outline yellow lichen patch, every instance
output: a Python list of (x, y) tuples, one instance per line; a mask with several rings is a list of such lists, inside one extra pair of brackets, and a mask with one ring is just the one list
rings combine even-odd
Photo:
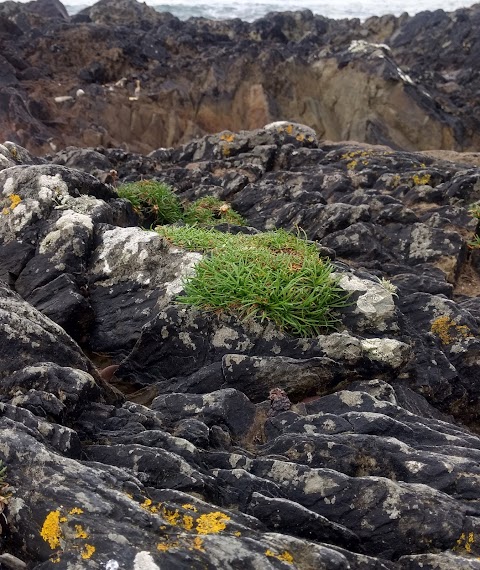
[(229, 133), (227, 134), (223, 134), (220, 136), (220, 140), (223, 140), (230, 143), (234, 141), (235, 140), (235, 136), (233, 133)]
[(46, 517), (41, 530), (40, 534), (43, 539), (47, 542), (52, 550), (60, 547), (60, 541), (63, 536), (60, 526), (60, 511), (56, 510), (57, 511), (51, 511)]
[(60, 517), (59, 521), (60, 523), (64, 523), (68, 521), (66, 520), (68, 520), (66, 516), (61, 516), (63, 517)]
[(273, 557), (283, 562), (292, 563), (293, 563), (293, 556), (287, 551), (283, 551), (282, 553), (278, 554), (277, 554), (272, 551), (268, 549), (267, 549), (265, 553), (265, 555), (269, 557)]
[(196, 522), (196, 529), (199, 534), (213, 534), (218, 533), (222, 531), (226, 528), (226, 522), (230, 520), (230, 517), (225, 514), (221, 512), (217, 511), (212, 513), (204, 514), (199, 517)]
[(431, 325), (431, 332), (438, 336), (443, 344), (450, 344), (457, 340), (460, 340), (474, 337), (467, 325), (459, 325), (447, 315), (443, 315), (434, 320)]
[(233, 533), (235, 537), (236, 536), (239, 537), (241, 536), (241, 532), (239, 531), (237, 531)]
[(171, 511), (167, 510), (169, 509), (163, 509), (162, 513), (163, 517), (170, 525), (174, 525), (174, 526), (178, 525), (181, 514), (177, 511), (179, 510)]
[(358, 162), (357, 160), (353, 160), (347, 164), (347, 169), (350, 170), (354, 170), (358, 164)]
[(147, 498), (146, 498), (142, 504), (140, 504), (140, 507), (152, 513), (156, 513), (159, 511), (159, 507), (154, 505), (153, 504), (151, 499)]
[(231, 152), (229, 147), (226, 145), (225, 144), (222, 148), (222, 154), (226, 157), (230, 156)]
[(22, 200), (20, 196), (16, 194), (10, 194), (9, 197), (11, 201), (10, 209), (12, 210), (15, 209)]
[(166, 552), (170, 550), (170, 549), (177, 548), (179, 545), (178, 541), (174, 541), (170, 542), (165, 542), (157, 543), (156, 547), (158, 551), (162, 552)]
[(85, 544), (81, 554), (82, 559), (86, 560), (90, 559), (95, 552), (96, 548), (92, 545), (88, 544)]
[(344, 160), (348, 160), (356, 158), (365, 158), (370, 156), (373, 154), (369, 151), (351, 151), (353, 152), (344, 153), (340, 158)]
[(188, 504), (183, 504), (182, 507), (183, 508), (187, 510), (189, 510), (193, 512), (197, 512), (198, 510), (194, 505), (190, 504), (186, 503)]
[(453, 550), (460, 551), (464, 551), (468, 553), (472, 553), (472, 546), (475, 542), (474, 532), (469, 532), (468, 534), (462, 533), (459, 538), (456, 542), (456, 544), (453, 548)]
[(17, 207), (22, 200), (20, 196), (16, 194), (11, 194), (7, 197), (10, 199), (10, 204), (8, 207), (4, 207), (2, 210), (2, 214), (5, 215), (9, 214), (12, 211)]
[(186, 530), (191, 530), (193, 527), (193, 521), (194, 523), (193, 517), (188, 515), (184, 515), (183, 518), (183, 525), (182, 525), (185, 529)]
[(414, 174), (412, 178), (415, 185), (424, 185), (429, 184), (429, 183), (431, 179), (431, 175), (429, 174), (424, 174), (422, 175), (418, 174)]
[(81, 525), (75, 525), (75, 538), (79, 538), (84, 539), (88, 538), (89, 535), (88, 534), (83, 528)]
[(83, 514), (84, 511), (80, 508), (76, 507), (73, 507), (69, 512), (70, 515), (81, 514)]
[(196, 536), (193, 542), (193, 549), (205, 552), (204, 548), (203, 547), (203, 538)]
[(305, 140), (305, 135), (303, 134), (299, 134), (295, 137), (297, 141), (302, 142)]
[(55, 563), (59, 563), (61, 560), (59, 555), (54, 555), (56, 556), (49, 558), (50, 562)]

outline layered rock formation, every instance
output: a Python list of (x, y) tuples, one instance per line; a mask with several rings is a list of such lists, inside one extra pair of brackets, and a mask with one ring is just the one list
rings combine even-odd
[(181, 143), (210, 132), (258, 128), (271, 121), (285, 119), (302, 122), (315, 129), (320, 137), (332, 140), (356, 140), (408, 150), (423, 149), (476, 150), (479, 142), (479, 114), (477, 93), (479, 88), (478, 20), (480, 16), (478, 5), (448, 14), (441, 11), (413, 16), (371, 18), (362, 24), (357, 20), (332, 21), (307, 11), (270, 15), (250, 24), (235, 20), (226, 23), (193, 18), (186, 22), (131, 0), (103, 0), (70, 19), (59, 2), (45, 0), (23, 4), (5, 2), (0, 5), (0, 129), (4, 137), (41, 154), (71, 145), (119, 147), (144, 152)]
[[(144, 156), (113, 148), (68, 149), (44, 160), (11, 143), (0, 146), (0, 276), (0, 459), (7, 468), (1, 484), (0, 563), (7, 568), (177, 569), (186, 568), (276, 568), (364, 570), (448, 570), (480, 568), (477, 536), (480, 530), (478, 385), (480, 308), (478, 254), (466, 246), (477, 228), (468, 207), (479, 200), (479, 169), (415, 153), (350, 143), (321, 143), (307, 127), (284, 122), (257, 131), (211, 135), (175, 149), (161, 149)], [(228, 201), (255, 230), (301, 227), (332, 259), (342, 287), (351, 292), (351, 305), (341, 310), (339, 330), (308, 339), (294, 338), (270, 324), (207, 313), (174, 302), (187, 275), (201, 256), (174, 246), (154, 232), (138, 228), (136, 215), (114, 188), (99, 181), (114, 168), (122, 181), (153, 177), (170, 183), (183, 201), (211, 194)]]

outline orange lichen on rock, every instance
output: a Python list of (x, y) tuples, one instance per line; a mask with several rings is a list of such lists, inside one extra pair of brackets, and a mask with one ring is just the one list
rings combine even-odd
[(148, 498), (147, 497), (141, 505), (140, 503), (140, 507), (150, 512), (155, 514), (155, 513), (159, 512), (159, 507), (153, 504), (152, 500)]
[(225, 530), (226, 526), (226, 522), (230, 521), (230, 517), (223, 513), (218, 511), (214, 512), (201, 515), (196, 521), (196, 529), (199, 534), (215, 534)]
[(265, 555), (269, 557), (273, 557), (283, 562), (292, 563), (293, 563), (293, 556), (287, 551), (286, 551), (281, 552), (283, 553), (277, 554), (272, 551), (268, 549), (267, 549), (265, 553)]
[(60, 547), (60, 541), (63, 537), (62, 531), (60, 525), (60, 511), (56, 510), (50, 512), (46, 517), (41, 530), (40, 534), (43, 539), (47, 542), (52, 550)]
[(418, 174), (414, 174), (412, 178), (415, 185), (428, 185), (431, 179), (431, 174), (424, 174), (422, 175)]
[(83, 528), (81, 525), (75, 525), (75, 538), (79, 538), (84, 539), (88, 538), (89, 535), (88, 534)]
[(459, 325), (447, 315), (443, 315), (434, 320), (431, 325), (431, 332), (438, 336), (443, 344), (450, 344), (458, 340), (462, 340), (467, 338), (471, 338), (474, 336), (467, 325)]
[(81, 554), (82, 559), (86, 560), (90, 559), (96, 550), (94, 546), (89, 544), (85, 544)]
[(3, 216), (8, 214), (16, 208), (22, 200), (20, 196), (16, 194), (11, 194), (7, 197), (10, 198), (10, 205), (7, 207), (3, 208), (2, 212)]
[(178, 541), (173, 541), (169, 542), (167, 541), (165, 542), (157, 543), (156, 547), (158, 551), (162, 552), (166, 552), (170, 550), (171, 549), (176, 548), (180, 545)]
[(466, 533), (464, 531), (456, 542), (456, 544), (453, 548), (453, 550), (458, 551), (464, 551), (470, 554), (472, 551), (472, 546), (475, 542), (475, 537), (473, 532)]
[(76, 507), (73, 507), (69, 512), (70, 515), (79, 514), (83, 514), (84, 511), (80, 508)]

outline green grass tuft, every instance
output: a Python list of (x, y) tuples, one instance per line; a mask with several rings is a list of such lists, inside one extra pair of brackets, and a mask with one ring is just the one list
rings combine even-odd
[(237, 225), (245, 225), (245, 220), (238, 213), (233, 210), (230, 205), (212, 196), (207, 196), (197, 200), (185, 208), (184, 222), (188, 224), (213, 225), (221, 223), (227, 223)]
[(120, 185), (117, 191), (120, 197), (129, 200), (137, 214), (142, 217), (144, 222), (148, 225), (175, 223), (183, 218), (183, 209), (180, 201), (170, 186), (162, 182), (151, 180), (144, 180), (136, 182)]
[(238, 234), (234, 235), (196, 227), (156, 228), (159, 233), (175, 244), (191, 250), (210, 251), (209, 255), (197, 264), (195, 274), (186, 279), (184, 285), (185, 294), (177, 299), (178, 302), (194, 305), (205, 310), (238, 315), (241, 319), (257, 318), (262, 321), (269, 319), (282, 329), (302, 337), (312, 337), (334, 326), (340, 321), (334, 310), (348, 305), (348, 294), (339, 287), (337, 279), (332, 276), (333, 265), (320, 259), (315, 245), (283, 230), (279, 230), (253, 235)]
[(224, 233), (211, 228), (201, 228), (192, 225), (178, 226), (170, 226), (164, 225), (155, 228), (158, 233), (173, 244), (188, 250), (204, 252), (213, 250), (223, 247), (228, 243), (244, 236), (236, 236), (232, 234)]

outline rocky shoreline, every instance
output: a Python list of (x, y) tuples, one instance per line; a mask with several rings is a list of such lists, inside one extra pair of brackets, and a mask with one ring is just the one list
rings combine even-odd
[(102, 0), (71, 18), (58, 0), (39, 0), (27, 3), (4, 2), (0, 3), (0, 130), (4, 140), (10, 140), (39, 155), (72, 146), (103, 146), (145, 153), (161, 147), (178, 146), (194, 138), (228, 129), (235, 131), (259, 128), (272, 121), (287, 119), (311, 126), (321, 138), (335, 141), (354, 140), (406, 150), (441, 149), (477, 152), (479, 144), (480, 46), (477, 33), (480, 16), (479, 5), (453, 12), (425, 12), (415, 15), (373, 17), (362, 23), (358, 20), (330, 20), (307, 11), (271, 14), (252, 23), (235, 20), (223, 22), (194, 18), (183, 22), (167, 13), (160, 13), (134, 0)]
[[(452, 162), (428, 154), (393, 150), (378, 146), (321, 141), (309, 127), (287, 122), (252, 131), (223, 132), (145, 155), (112, 148), (70, 148), (41, 159), (13, 142), (0, 144), (0, 324), (0, 459), (6, 468), (1, 485), (0, 564), (7, 569), (81, 569), (284, 568), (339, 570), (451, 570), (480, 568), (479, 439), (479, 255), (467, 246), (478, 227), (469, 209), (480, 197), (480, 170), (456, 156)], [(139, 226), (140, 218), (110, 183), (152, 178), (169, 183), (184, 203), (209, 194), (225, 201), (245, 218), (252, 231), (300, 227), (332, 261), (352, 304), (341, 310), (339, 330), (311, 338), (294, 338), (267, 322), (247, 321), (174, 303), (183, 279), (200, 257)]]

